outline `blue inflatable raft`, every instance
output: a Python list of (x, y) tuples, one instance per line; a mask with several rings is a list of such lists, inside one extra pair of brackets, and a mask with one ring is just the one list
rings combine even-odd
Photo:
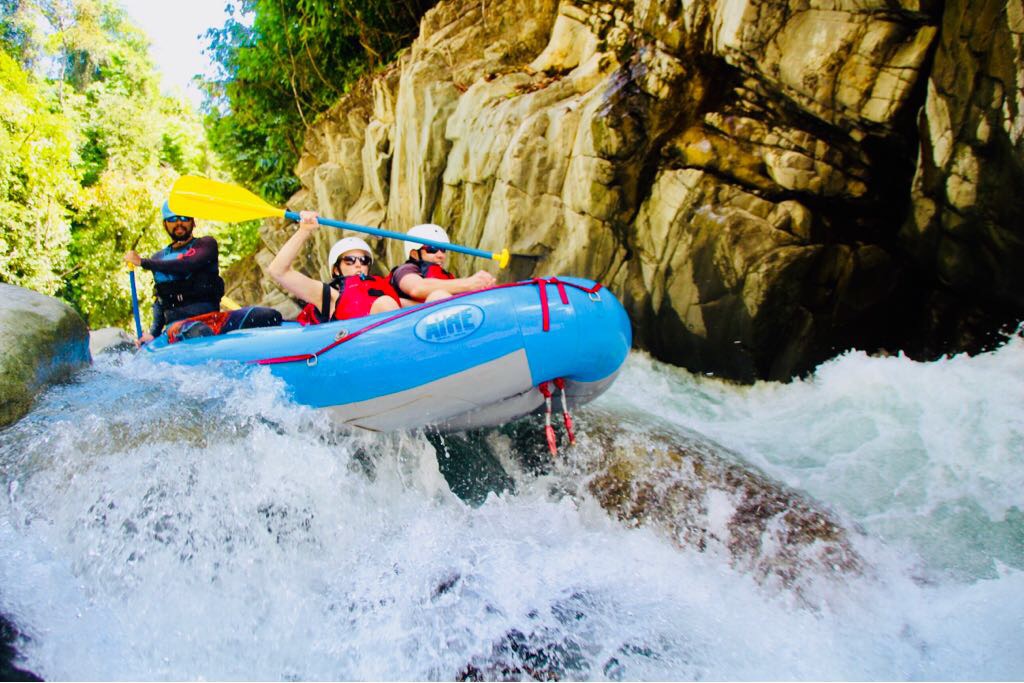
[(513, 283), (375, 316), (304, 327), (288, 321), (279, 327), (239, 330), (219, 336), (188, 339), (170, 345), (164, 335), (143, 347), (151, 359), (180, 365), (224, 361), (263, 365), (286, 382), (294, 401), (327, 411), (337, 423), (383, 432), (432, 425), (449, 430), (499, 425), (543, 407), (549, 382), (562, 381), (569, 408), (595, 399), (611, 384), (626, 359), (632, 340), (629, 318), (615, 295), (592, 281), (575, 278), (545, 278)]

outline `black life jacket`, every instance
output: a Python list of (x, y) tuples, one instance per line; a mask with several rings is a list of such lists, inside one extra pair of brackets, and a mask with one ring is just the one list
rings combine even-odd
[[(154, 271), (155, 293), (165, 311), (192, 304), (206, 302), (218, 307), (225, 292), (225, 284), (219, 273), (218, 261), (216, 259), (201, 269), (188, 274), (171, 274)], [(153, 257), (162, 259), (180, 253), (181, 249), (175, 250), (167, 247)], [(195, 238), (181, 248), (190, 247)]]

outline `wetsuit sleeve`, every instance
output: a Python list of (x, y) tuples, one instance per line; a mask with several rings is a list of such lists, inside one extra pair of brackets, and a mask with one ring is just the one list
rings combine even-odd
[(146, 269), (171, 274), (182, 274), (189, 273), (199, 270), (216, 261), (218, 257), (218, 245), (215, 238), (207, 236), (197, 239), (189, 250), (179, 258), (166, 260), (149, 258), (141, 260), (141, 266)]
[(157, 337), (162, 333), (164, 326), (164, 311), (159, 299), (155, 299), (152, 305), (153, 322), (149, 331), (152, 336)]

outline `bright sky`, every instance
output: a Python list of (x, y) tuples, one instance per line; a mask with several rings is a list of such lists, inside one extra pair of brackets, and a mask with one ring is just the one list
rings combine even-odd
[(213, 72), (209, 60), (202, 52), (207, 42), (199, 37), (209, 28), (222, 27), (226, 18), (224, 0), (177, 0), (170, 2), (163, 0), (119, 0), (131, 19), (147, 33), (151, 41), (151, 55), (162, 73), (164, 90), (169, 92), (182, 91), (198, 106), (201, 100), (201, 93), (190, 81), (193, 75)]

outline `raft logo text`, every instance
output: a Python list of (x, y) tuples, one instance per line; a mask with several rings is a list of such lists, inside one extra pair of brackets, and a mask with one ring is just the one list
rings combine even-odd
[(434, 343), (446, 343), (465, 338), (472, 334), (482, 325), (484, 317), (483, 310), (474, 305), (458, 305), (445, 307), (422, 318), (416, 325), (414, 330), (417, 337), (424, 341)]

